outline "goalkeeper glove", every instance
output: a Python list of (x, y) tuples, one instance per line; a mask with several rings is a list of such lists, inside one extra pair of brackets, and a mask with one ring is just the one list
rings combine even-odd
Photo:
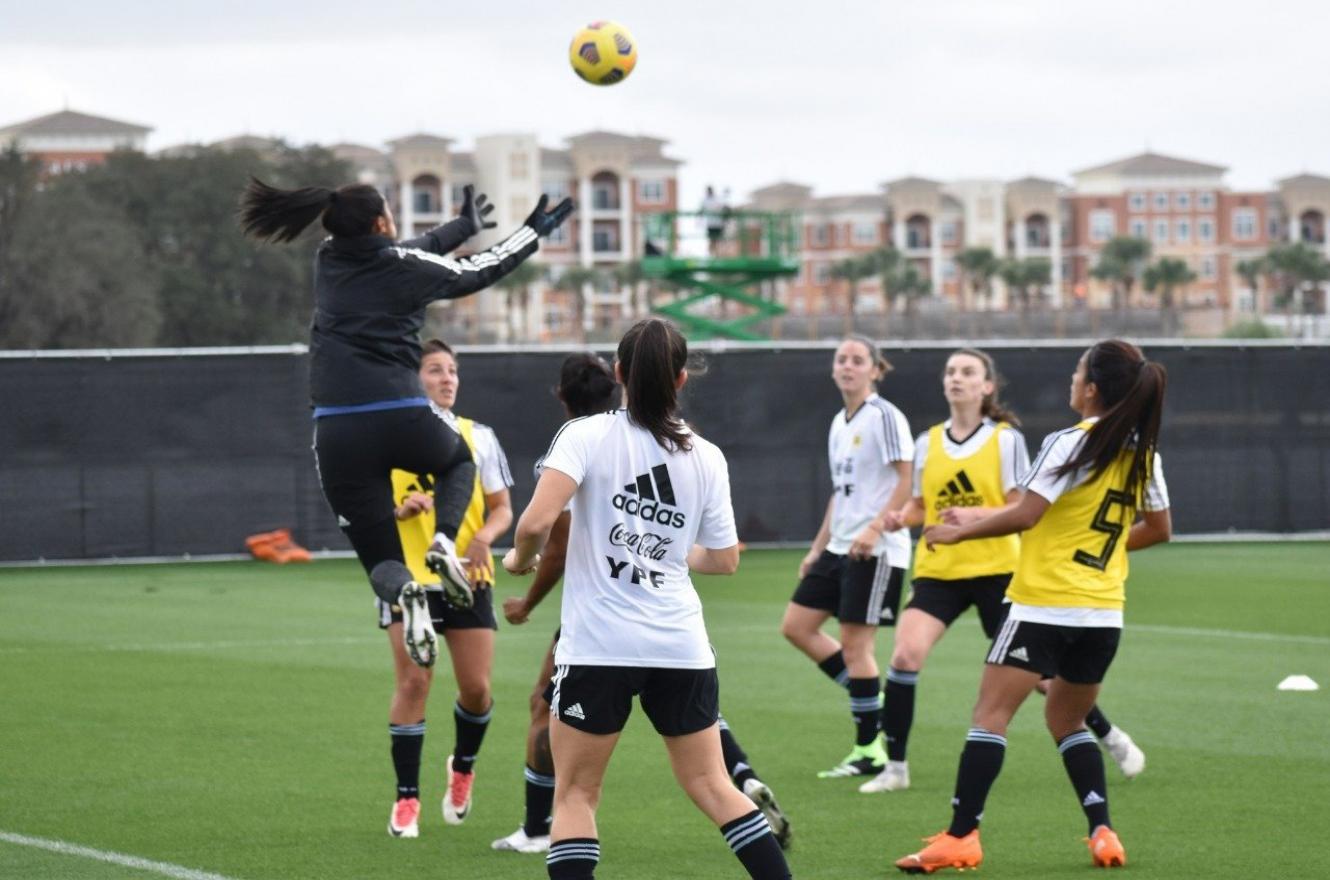
[(524, 223), (541, 237), (547, 236), (567, 219), (574, 209), (574, 204), (571, 198), (565, 198), (551, 210), (545, 210), (549, 200), (548, 195), (541, 195), (536, 207)]

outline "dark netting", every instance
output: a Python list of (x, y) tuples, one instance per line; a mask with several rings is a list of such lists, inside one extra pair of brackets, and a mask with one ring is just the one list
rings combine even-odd
[[(306, 356), (289, 354), (0, 359), (0, 560), (238, 553), (247, 534), (288, 525), (308, 547), (347, 548), (319, 491), (310, 450), (312, 430), (306, 396)], [(1325, 391), (1330, 347), (1154, 347), (1149, 354), (1167, 365), (1171, 379), (1162, 449), (1179, 533), (1238, 531), (1288, 532), (1330, 529), (1330, 396)], [(841, 404), (829, 377), (831, 346), (818, 349), (738, 350), (706, 355), (709, 371), (689, 384), (685, 397), (689, 420), (728, 454), (739, 533), (746, 542), (808, 541), (819, 524), (830, 489), (826, 458), (826, 428)], [(519, 512), (531, 494), (531, 468), (563, 418), (552, 393), (562, 353), (464, 353), (460, 412), (494, 427), (510, 458)], [(990, 348), (1009, 381), (1006, 397), (1020, 415), (1033, 453), (1044, 435), (1074, 421), (1065, 401), (1080, 347)], [(896, 367), (881, 391), (905, 412), (915, 433), (946, 416), (939, 378), (948, 348), (889, 351)]]

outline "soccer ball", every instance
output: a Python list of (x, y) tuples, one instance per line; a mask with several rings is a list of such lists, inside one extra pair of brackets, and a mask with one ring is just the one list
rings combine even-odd
[(637, 59), (637, 49), (635, 40), (623, 26), (611, 21), (597, 21), (588, 25), (575, 35), (570, 45), (569, 56), (573, 70), (585, 81), (597, 86), (612, 85), (625, 79), (633, 70)]

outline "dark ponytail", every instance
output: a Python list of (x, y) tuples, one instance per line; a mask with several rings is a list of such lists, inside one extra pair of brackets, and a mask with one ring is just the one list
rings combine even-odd
[(993, 382), (994, 391), (984, 397), (981, 404), (981, 415), (995, 422), (1005, 422), (1016, 427), (1021, 425), (1019, 417), (1000, 400), (1000, 393), (1006, 383), (1004, 377), (999, 373), (994, 360), (987, 352), (973, 348), (961, 348), (952, 352), (950, 356), (965, 355), (978, 359), (985, 367), (985, 380)]
[(618, 384), (608, 363), (599, 355), (588, 352), (569, 355), (562, 364), (559, 383), (554, 393), (574, 418), (607, 411), (614, 408), (618, 392)]
[(691, 441), (685, 424), (677, 415), (677, 378), (687, 365), (688, 354), (686, 341), (674, 326), (658, 318), (648, 318), (634, 324), (621, 340), (616, 353), (627, 394), (629, 415), (634, 423), (650, 432), (660, 445), (670, 451), (691, 449)]
[(370, 234), (378, 218), (384, 214), (384, 198), (374, 187), (364, 184), (347, 185), (335, 190), (322, 187), (308, 187), (292, 190), (281, 190), (252, 177), (240, 196), (239, 221), (245, 234), (258, 239), (280, 243), (292, 241), (317, 219), (321, 218), (323, 227), (331, 234), (341, 236), (357, 236)]
[(1056, 473), (1062, 476), (1088, 466), (1092, 468), (1092, 477), (1097, 476), (1116, 459), (1124, 448), (1132, 447), (1132, 460), (1124, 489), (1139, 508), (1152, 471), (1162, 420), (1163, 404), (1167, 382), (1166, 370), (1160, 363), (1146, 360), (1139, 347), (1121, 340), (1108, 340), (1095, 344), (1085, 355), (1085, 382), (1095, 384), (1105, 410), (1072, 460), (1061, 466)]

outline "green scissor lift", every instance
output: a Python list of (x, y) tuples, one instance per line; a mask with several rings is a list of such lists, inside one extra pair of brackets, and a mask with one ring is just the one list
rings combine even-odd
[[(647, 215), (643, 220), (647, 252), (641, 262), (644, 276), (670, 281), (685, 290), (696, 291), (654, 310), (675, 320), (690, 339), (724, 338), (757, 342), (765, 338), (752, 330), (751, 325), (786, 312), (784, 306), (762, 297), (759, 287), (763, 282), (797, 275), (802, 267), (797, 254), (798, 215), (790, 213), (732, 211), (726, 213), (728, 235), (717, 245), (718, 256), (686, 256), (679, 253), (679, 221), (684, 218), (704, 226), (705, 216), (698, 212), (665, 212)], [(713, 300), (741, 303), (750, 310), (738, 317), (726, 318), (696, 314), (690, 311), (695, 305)]]

